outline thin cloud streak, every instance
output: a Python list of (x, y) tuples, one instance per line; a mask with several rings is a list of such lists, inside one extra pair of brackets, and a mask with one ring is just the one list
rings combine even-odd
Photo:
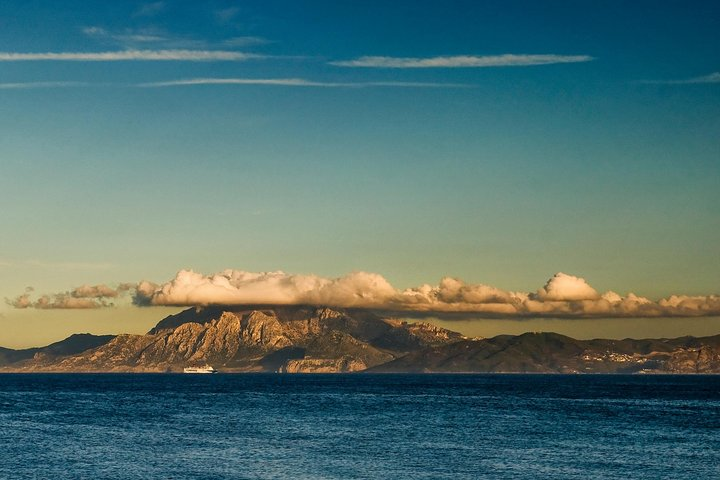
[(506, 54), (502, 55), (477, 56), (473, 55), (451, 56), (442, 56), (426, 58), (376, 56), (364, 56), (351, 60), (328, 62), (332, 65), (344, 67), (389, 68), (468, 68), (491, 67), (529, 66), (553, 64), (587, 62), (595, 59), (591, 56), (585, 55), (563, 55), (547, 54), (543, 55)]
[(239, 37), (235, 37), (229, 38), (223, 41), (222, 40), (222, 44), (228, 47), (245, 47), (252, 46), (265, 45), (272, 42), (264, 37), (252, 36), (241, 36)]
[(137, 86), (151, 88), (200, 85), (255, 85), (278, 86), (305, 87), (346, 88), (389, 87), (430, 88), (470, 88), (474, 86), (470, 84), (419, 82), (331, 82), (315, 81), (299, 78), (195, 78), (138, 84)]
[(105, 270), (115, 268), (114, 264), (101, 262), (97, 263), (89, 262), (51, 262), (34, 259), (26, 260), (0, 259), (0, 267), (13, 268), (23, 268), (30, 267), (44, 269), (82, 270), (91, 270), (100, 269)]
[(16, 83), (0, 83), (0, 90), (7, 89), (27, 89), (50, 88), (64, 88), (81, 87), (92, 86), (94, 85), (86, 82), (18, 82)]
[(98, 26), (89, 26), (81, 29), (82, 33), (94, 40), (103, 44), (115, 45), (115, 49), (122, 51), (127, 50), (190, 50), (194, 51), (203, 50), (211, 51), (243, 48), (248, 45), (235, 45), (223, 42), (219, 44), (212, 44), (207, 41), (190, 37), (173, 35), (162, 29), (155, 27), (133, 28), (127, 28), (120, 30), (111, 30)]
[(147, 3), (140, 6), (135, 12), (132, 16), (139, 17), (151, 17), (156, 15), (161, 12), (165, 9), (165, 2), (161, 1), (156, 1), (158, 2)]
[(212, 85), (245, 85), (301, 87), (332, 88), (371, 88), (375, 87), (404, 88), (472, 88), (476, 86), (471, 84), (449, 83), (415, 82), (395, 82), (391, 81), (383, 82), (331, 82), (315, 81), (299, 78), (197, 78), (132, 84), (114, 83), (94, 83), (70, 81), (26, 82), (0, 83), (0, 90), (12, 90), (56, 88), (103, 87), (108, 88), (112, 87), (123, 88), (131, 87), (154, 88)]
[(232, 51), (220, 50), (201, 50), (170, 49), (166, 50), (130, 50), (103, 52), (62, 52), (28, 53), (0, 52), (0, 61), (10, 62), (15, 61), (97, 61), (101, 62), (116, 61), (243, 61), (255, 59), (268, 58), (264, 55), (250, 54)]
[(650, 84), (675, 85), (709, 84), (713, 84), (720, 83), (720, 72), (713, 72), (713, 73), (703, 76), (685, 79), (673, 80), (650, 80), (642, 81), (639, 83)]
[(239, 7), (230, 7), (223, 9), (217, 10), (213, 13), (215, 13), (215, 17), (218, 23), (223, 24), (227, 23), (236, 18), (241, 11)]
[(164, 42), (168, 40), (165, 35), (160, 35), (157, 31), (144, 29), (139, 31), (127, 30), (122, 33), (113, 33), (101, 27), (95, 26), (82, 28), (82, 31), (85, 35), (92, 38), (116, 41), (122, 44), (133, 43), (153, 43)]
[(14, 265), (21, 266), (27, 266), (41, 268), (80, 270), (89, 269), (91, 270), (96, 269), (107, 269), (114, 268), (116, 265), (109, 263), (75, 262), (50, 262), (38, 260), (26, 260), (28, 261), (15, 262)]

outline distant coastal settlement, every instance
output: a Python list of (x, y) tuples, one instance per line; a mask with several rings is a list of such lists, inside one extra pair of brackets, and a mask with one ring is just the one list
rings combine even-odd
[(491, 338), (469, 338), (458, 333), (426, 323), (411, 323), (382, 317), (368, 311), (300, 306), (278, 306), (274, 307), (220, 307), (192, 308), (165, 318), (145, 335), (104, 335), (77, 334), (45, 347), (16, 350), (0, 347), (0, 372), (215, 372), (342, 373), (349, 372), (404, 373), (438, 372), (453, 373), (720, 373), (720, 336), (669, 339), (579, 340), (558, 334), (537, 332), (518, 335), (502, 335)]

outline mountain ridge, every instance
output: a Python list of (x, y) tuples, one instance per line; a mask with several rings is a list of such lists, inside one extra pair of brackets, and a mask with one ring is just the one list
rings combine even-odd
[(0, 348), (0, 372), (180, 372), (187, 366), (210, 364), (224, 372), (338, 373), (342, 372), (407, 373), (433, 372), (444, 373), (472, 372), (483, 373), (720, 373), (720, 335), (699, 338), (686, 336), (673, 339), (602, 339), (578, 340), (552, 332), (535, 332), (518, 335), (501, 335), (490, 338), (468, 338), (458, 333), (427, 323), (413, 323), (379, 316), (367, 310), (320, 307), (307, 305), (291, 306), (248, 305), (228, 307), (217, 306), (191, 308), (162, 319), (145, 335), (103, 335), (77, 334), (47, 346), (20, 350)]
[(3, 371), (165, 372), (180, 371), (186, 366), (210, 363), (228, 372), (279, 371), (287, 370), (297, 372), (357, 371), (381, 364), (427, 346), (455, 341), (464, 338), (461, 334), (427, 324), (415, 324), (379, 317), (371, 312), (308, 306), (241, 306), (194, 308), (164, 318), (145, 335), (117, 335), (100, 345), (59, 358), (32, 357), (6, 352)]

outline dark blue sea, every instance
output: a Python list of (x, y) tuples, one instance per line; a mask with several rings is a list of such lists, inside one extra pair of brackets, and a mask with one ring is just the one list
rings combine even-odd
[(545, 479), (720, 479), (720, 376), (408, 375), (311, 375), (219, 374), (215, 375), (149, 374), (8, 374), (0, 375), (0, 479), (341, 479), (364, 478), (398, 479)]

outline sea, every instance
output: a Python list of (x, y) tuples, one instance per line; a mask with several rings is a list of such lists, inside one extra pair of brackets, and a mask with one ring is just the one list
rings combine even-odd
[(210, 375), (160, 374), (0, 374), (0, 479), (527, 479), (720, 479), (720, 376), (684, 375), (405, 375), (339, 374), (335, 375), (221, 374)]

